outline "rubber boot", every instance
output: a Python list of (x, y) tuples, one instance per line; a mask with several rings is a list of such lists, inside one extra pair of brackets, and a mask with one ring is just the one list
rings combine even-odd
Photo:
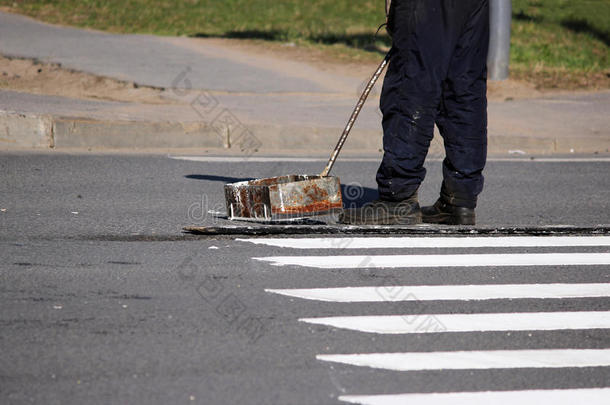
[(475, 225), (475, 210), (472, 208), (460, 207), (445, 203), (440, 197), (433, 206), (421, 207), (423, 223), (431, 223), (453, 225)]

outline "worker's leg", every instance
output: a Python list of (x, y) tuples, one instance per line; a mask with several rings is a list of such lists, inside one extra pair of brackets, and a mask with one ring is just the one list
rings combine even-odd
[(464, 21), (464, 9), (461, 1), (449, 0), (392, 0), (392, 35), (393, 43), (392, 56), (384, 81), (380, 105), (383, 114), (384, 146), (384, 156), (377, 174), (377, 181), (381, 200), (402, 201), (414, 194), (423, 180), (426, 172), (423, 165), (433, 134), (433, 130), (441, 98), (442, 83), (447, 73), (452, 54)]
[(444, 140), (446, 157), (443, 163), (443, 184), (441, 190), (441, 199), (444, 203), (458, 207), (475, 208), (478, 196), (483, 188), (483, 177), (482, 172), (486, 162), (487, 144), (486, 64), (489, 33), (489, 9), (487, 0), (476, 0), (470, 15), (463, 29), (451, 59), (446, 78), (443, 83), (441, 107), (436, 121)]

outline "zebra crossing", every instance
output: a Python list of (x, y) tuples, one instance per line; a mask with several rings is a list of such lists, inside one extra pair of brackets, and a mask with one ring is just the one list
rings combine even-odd
[(344, 401), (349, 403), (369, 405), (480, 405), (538, 404), (568, 405), (583, 404), (607, 404), (610, 389), (604, 388), (602, 389), (573, 389), (539, 390), (509, 391), (485, 392), (450, 393), (416, 394), (380, 395), (370, 396), (353, 396), (347, 395), (339, 398)]
[[(443, 313), (331, 316), (298, 318), (302, 324), (322, 325), (355, 333), (402, 336), (434, 334), (529, 331), (608, 330), (605, 348), (549, 348), (497, 350), (454, 350), (421, 352), (337, 353), (317, 354), (316, 359), (324, 363), (398, 372), (448, 370), (541, 369), (600, 367), (607, 373), (610, 366), (610, 312), (597, 307), (590, 310), (541, 312)], [(606, 280), (610, 275), (610, 236), (574, 236), (438, 237), (271, 238), (243, 239), (238, 240), (267, 247), (280, 248), (291, 255), (252, 257), (254, 261), (278, 267), (303, 268), (310, 271), (380, 269), (404, 273), (422, 268), (437, 269), (450, 269), (520, 268), (535, 271), (552, 266), (560, 269), (595, 268), (602, 270)], [(498, 302), (525, 299), (566, 299), (575, 298), (602, 299), (610, 297), (610, 283), (548, 282), (542, 283), (482, 284), (465, 280), (459, 284), (425, 285), (393, 284), (333, 287), (265, 289), (268, 293), (295, 299), (333, 303), (371, 303), (423, 301), (441, 304), (445, 301), (484, 302), (489, 299)], [(536, 404), (540, 403), (569, 404), (581, 403), (596, 404), (610, 404), (610, 381), (606, 387), (516, 390), (502, 391), (396, 393), (365, 395), (341, 395), (338, 400), (349, 403), (377, 405), (408, 404)], [(498, 249), (502, 252), (471, 253), (472, 248)], [(305, 251), (313, 253), (307, 255), (299, 254)]]

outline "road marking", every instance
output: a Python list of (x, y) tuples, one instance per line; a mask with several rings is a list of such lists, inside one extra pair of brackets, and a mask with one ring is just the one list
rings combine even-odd
[(610, 396), (610, 388), (589, 388), (587, 389), (528, 390), (518, 391), (498, 391), (443, 393), (402, 394), (388, 395), (350, 395), (340, 396), (339, 400), (351, 403), (365, 405), (486, 405), (492, 404), (497, 405), (538, 405), (542, 404), (565, 405), (583, 404), (592, 405), (606, 405)]
[[(180, 156), (168, 155), (169, 158), (179, 160), (202, 162), (221, 163), (252, 163), (275, 162), (285, 162), (289, 163), (296, 162), (326, 162), (329, 158), (301, 157), (293, 157), (285, 156), (273, 157), (251, 156), (228, 156), (224, 157), (220, 156)], [(341, 161), (352, 162), (380, 162), (381, 156), (378, 158), (342, 158)]]
[(532, 159), (526, 158), (493, 158), (489, 161), (504, 162), (529, 162), (533, 163), (540, 162), (545, 163), (566, 162), (570, 162), (574, 163), (585, 162), (587, 163), (592, 162), (610, 162), (610, 158), (536, 158)]
[(266, 289), (267, 292), (304, 299), (332, 302), (389, 302), (412, 301), (451, 300), (463, 300), (518, 299), (549, 299), (610, 297), (610, 283), (583, 284), (524, 284), (464, 285), (414, 286), (381, 286), (299, 289)]
[(327, 354), (315, 356), (319, 360), (358, 366), (398, 371), (443, 370), (528, 368), (557, 368), (580, 367), (603, 367), (610, 366), (610, 349), (555, 349), (551, 350), (512, 350), (478, 351), (426, 352), (392, 353), (348, 354)]
[[(167, 155), (171, 159), (201, 162), (224, 163), (250, 163), (273, 162), (284, 162), (288, 163), (301, 162), (325, 162), (329, 159), (325, 157), (317, 157), (279, 156), (266, 157), (260, 156), (189, 156)], [(596, 162), (610, 162), (610, 158), (601, 157), (599, 158), (536, 158), (532, 159), (527, 157), (522, 158), (488, 158), (487, 162), (513, 162), (536, 163), (570, 162), (577, 163), (581, 162), (585, 163)], [(380, 162), (381, 154), (379, 157), (363, 158), (356, 158), (342, 157), (341, 162)], [(441, 158), (427, 159), (428, 162), (434, 161), (437, 162), (444, 160)]]
[(470, 254), (448, 255), (374, 255), (310, 256), (285, 256), (255, 257), (254, 260), (269, 262), (271, 265), (280, 266), (292, 265), (325, 269), (346, 268), (350, 269), (361, 268), (402, 268), (425, 267), (470, 267), (493, 266), (555, 266), (578, 265), (610, 265), (610, 253), (531, 253), (526, 254)]
[(523, 313), (501, 313), (451, 314), (423, 314), (401, 315), (361, 316), (325, 317), (315, 318), (300, 318), (300, 322), (330, 326), (337, 328), (352, 330), (371, 333), (392, 334), (430, 333), (443, 332), (464, 332), (546, 330), (595, 329), (603, 329), (610, 328), (610, 311), (583, 312), (545, 312)]
[(362, 237), (340, 238), (287, 238), (235, 239), (239, 241), (277, 247), (299, 249), (356, 249), (391, 248), (468, 248), (491, 247), (505, 248), (518, 247), (583, 247), (610, 246), (610, 236), (550, 236), (546, 237), (536, 236), (509, 236), (505, 237)]

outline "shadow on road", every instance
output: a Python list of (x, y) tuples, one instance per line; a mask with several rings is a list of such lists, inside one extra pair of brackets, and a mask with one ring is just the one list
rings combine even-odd
[(188, 175), (183, 176), (189, 179), (202, 180), (213, 181), (227, 183), (231, 183), (245, 181), (253, 180), (253, 178), (242, 178), (232, 177), (213, 175), (193, 174)]
[(366, 203), (378, 198), (378, 193), (377, 189), (365, 187), (355, 183), (353, 184), (341, 185), (342, 196), (343, 200), (343, 204), (345, 208), (355, 208), (360, 207)]

